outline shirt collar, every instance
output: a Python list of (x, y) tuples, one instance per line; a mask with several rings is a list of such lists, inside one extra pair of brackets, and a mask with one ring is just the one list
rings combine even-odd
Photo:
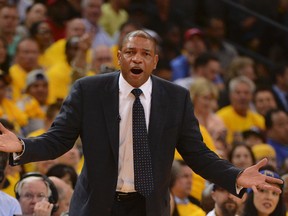
[[(129, 84), (124, 78), (122, 75), (122, 73), (120, 73), (119, 82), (119, 89), (120, 93), (122, 93), (125, 97), (129, 97), (128, 96), (134, 88), (134, 87)], [(146, 97), (147, 99), (148, 95), (151, 95), (152, 89), (152, 81), (150, 76), (147, 81), (141, 86), (138, 88), (142, 90), (145, 99)]]

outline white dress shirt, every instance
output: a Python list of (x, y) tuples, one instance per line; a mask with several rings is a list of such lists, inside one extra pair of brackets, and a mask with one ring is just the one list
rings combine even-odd
[[(116, 191), (127, 192), (135, 192), (134, 183), (134, 175), (133, 152), (133, 146), (132, 123), (132, 109), (135, 97), (131, 92), (134, 88), (124, 78), (120, 72), (119, 83), (119, 108), (120, 122), (119, 153), (118, 176), (117, 187)], [(142, 90), (143, 94), (140, 95), (140, 100), (143, 106), (145, 114), (146, 125), (148, 131), (149, 120), (150, 114), (151, 102), (152, 82), (150, 77), (140, 88)]]

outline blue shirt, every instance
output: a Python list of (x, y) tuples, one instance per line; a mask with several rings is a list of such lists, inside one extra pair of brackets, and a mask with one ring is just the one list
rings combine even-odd
[(283, 144), (281, 144), (275, 141), (276, 140), (268, 139), (267, 142), (269, 144), (274, 148), (276, 152), (277, 166), (279, 168), (281, 168), (286, 158), (287, 160), (288, 158), (288, 146)]
[(22, 211), (19, 203), (15, 198), (1, 191), (0, 192), (0, 216), (9, 216), (18, 215), (22, 215)]
[(186, 56), (182, 55), (180, 55), (172, 60), (170, 64), (172, 71), (172, 81), (182, 78), (188, 77), (190, 74), (189, 69), (190, 67), (187, 59)]

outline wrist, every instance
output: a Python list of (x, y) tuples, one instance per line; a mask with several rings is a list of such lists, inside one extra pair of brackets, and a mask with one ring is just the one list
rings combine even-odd
[(18, 142), (19, 142), (21, 146), (21, 150), (17, 152), (15, 152), (19, 155), (23, 153), (25, 149), (25, 144), (23, 140), (19, 138), (18, 137)]

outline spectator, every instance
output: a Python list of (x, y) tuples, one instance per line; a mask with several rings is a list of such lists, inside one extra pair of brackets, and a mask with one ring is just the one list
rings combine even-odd
[(47, 49), (45, 53), (45, 61), (46, 68), (48, 68), (55, 65), (60, 62), (66, 61), (65, 47), (68, 39), (74, 36), (80, 37), (84, 35), (85, 33), (85, 28), (84, 21), (80, 18), (74, 18), (68, 21), (67, 20), (66, 29), (66, 37), (62, 39), (60, 39), (56, 41), (48, 48)]
[(40, 53), (39, 51), (39, 47), (36, 41), (30, 38), (25, 38), (18, 43), (15, 57), (14, 62), (14, 64), (10, 67), (9, 72), (10, 75), (12, 80), (11, 87), (12, 85), (13, 100), (15, 101), (19, 100), (24, 93), (26, 88), (26, 81), (28, 73), (33, 70), (39, 68), (38, 59)]
[(244, 144), (238, 144), (234, 145), (229, 153), (228, 158), (229, 161), (237, 167), (244, 169), (255, 164), (256, 162), (255, 157), (250, 147)]
[(211, 195), (213, 199), (215, 202), (214, 209), (207, 214), (207, 216), (237, 216), (238, 214), (241, 210), (243, 204), (241, 199), (228, 192), (228, 191), (221, 187), (215, 184), (214, 183), (213, 188)]
[(261, 130), (265, 129), (264, 119), (261, 115), (254, 112), (250, 109), (250, 104), (252, 101), (252, 96), (255, 89), (255, 84), (251, 80), (244, 76), (240, 76), (231, 80), (229, 84), (229, 93), (231, 104), (227, 106), (220, 109), (217, 114), (224, 122), (227, 128), (227, 140), (228, 144), (231, 144), (239, 138), (239, 135), (242, 139), (241, 133), (244, 131), (255, 127)]
[(30, 36), (30, 32), (29, 30), (32, 26), (34, 23), (44, 21), (47, 17), (47, 9), (45, 5), (39, 2), (35, 2), (27, 7), (26, 10), (26, 16), (22, 23), (17, 27), (17, 33), (23, 37), (27, 37)]
[(192, 187), (192, 170), (186, 165), (184, 161), (179, 161), (175, 160), (172, 165), (170, 188), (173, 198), (175, 202), (175, 208), (173, 213), (171, 214), (174, 215), (186, 216), (190, 215), (205, 216), (205, 212), (198, 206), (195, 203), (194, 198), (190, 196), (190, 192)]
[(198, 56), (202, 54), (207, 50), (204, 39), (204, 35), (202, 31), (200, 29), (196, 28), (191, 28), (186, 31), (184, 37), (183, 54), (177, 57), (171, 61), (172, 75), (172, 81), (183, 78), (188, 77), (193, 73), (193, 68), (195, 60)]
[(189, 90), (192, 84), (195, 80), (195, 78), (202, 77), (203, 77), (210, 81), (215, 83), (217, 85), (218, 89), (222, 89), (223, 84), (221, 80), (220, 83), (218, 78), (219, 78), (221, 67), (220, 68), (220, 63), (217, 57), (214, 55), (210, 53), (203, 53), (196, 58), (193, 66), (193, 70), (189, 77), (177, 79), (173, 82)]
[(284, 64), (274, 69), (273, 74), (274, 82), (272, 88), (277, 104), (278, 108), (286, 111), (287, 113), (288, 111), (288, 80), (288, 65), (286, 64)]
[(0, 215), (7, 216), (17, 215), (21, 215), (22, 213), (21, 208), (17, 200), (13, 197), (7, 194), (2, 191), (1, 190), (5, 181), (5, 170), (8, 163), (8, 154), (3, 152), (0, 152)]
[(119, 30), (121, 25), (127, 21), (129, 16), (126, 10), (130, 2), (130, 0), (111, 0), (108, 2), (104, 3), (101, 7), (102, 14), (100, 18), (99, 23), (103, 28), (110, 36), (112, 38), (115, 40), (117, 38), (117, 34)]
[(275, 110), (271, 110), (266, 114), (265, 118), (265, 122), (267, 133), (267, 143), (271, 145), (275, 150), (276, 151), (277, 165), (278, 170), (285, 169), (283, 166), (285, 165), (285, 160), (287, 160), (288, 156), (288, 135), (287, 137), (288, 131), (288, 118), (287, 113), (283, 111), (278, 109), (273, 109)]
[[(247, 198), (244, 205), (244, 208), (242, 216), (260, 215), (277, 216), (284, 216), (286, 215), (286, 211), (285, 206), (283, 200), (282, 194), (276, 193), (274, 193), (270, 191), (262, 189), (257, 192), (258, 193), (252, 192), (254, 191), (250, 189), (248, 192)], [(269, 170), (263, 170), (259, 172), (265, 175), (275, 177), (280, 179), (279, 174), (273, 171)], [(282, 188), (282, 185), (278, 185), (279, 188)]]
[(16, 28), (19, 22), (19, 16), (17, 8), (15, 5), (7, 5), (7, 4), (1, 8), (0, 9), (0, 34), (6, 41), (8, 45), (7, 51), (9, 56), (11, 60), (15, 54), (17, 45), (21, 39), (21, 38), (18, 34), (17, 36)]
[(13, 122), (15, 126), (15, 131), (19, 134), (21, 134), (21, 127), (24, 127), (28, 122), (28, 118), (26, 114), (18, 108), (15, 102), (10, 99), (9, 100), (6, 96), (7, 88), (9, 84), (9, 79), (7, 74), (5, 75), (3, 71), (0, 71), (0, 117), (3, 118), (7, 119), (9, 121)]
[(34, 131), (44, 127), (44, 123), (45, 113), (47, 108), (48, 92), (48, 80), (43, 70), (37, 69), (32, 71), (27, 75), (26, 86), (26, 93), (18, 100), (17, 105), (23, 112), (25, 112), (28, 117), (28, 123), (24, 129), (24, 135), (26, 136), (30, 133)]
[(15, 190), (16, 197), (20, 203), (22, 211), (24, 215), (46, 216), (50, 216), (57, 208), (56, 204), (58, 201), (58, 193), (56, 188), (53, 182), (47, 177), (38, 173), (28, 173), (24, 175), (16, 185)]
[(233, 46), (225, 40), (226, 27), (224, 22), (225, 21), (219, 18), (213, 17), (208, 19), (205, 34), (207, 44), (207, 48), (209, 51), (217, 56), (220, 62), (222, 70), (220, 75), (223, 75), (228, 66), (233, 59), (238, 56), (237, 50), (236, 50), (234, 46)]
[(277, 107), (277, 105), (275, 97), (271, 89), (270, 88), (266, 88), (262, 87), (264, 88), (259, 88), (254, 92), (253, 101), (256, 111), (260, 114), (265, 117), (266, 114), (269, 110), (278, 108)]
[(99, 20), (101, 16), (101, 9), (103, 2), (103, 0), (83, 0), (82, 3), (82, 15), (84, 19), (85, 26), (88, 33), (94, 35), (92, 42), (92, 48), (94, 48), (97, 46), (102, 45), (106, 45), (110, 47), (113, 45), (113, 41), (110, 37), (105, 31), (99, 24)]
[(217, 110), (217, 104), (218, 90), (216, 86), (210, 81), (204, 78), (199, 78), (194, 79), (195, 80), (191, 86), (190, 91), (191, 98), (194, 106), (194, 112), (199, 122), (199, 124), (205, 127), (213, 139), (213, 142), (216, 148), (216, 152), (220, 151), (222, 145), (226, 145), (226, 136), (227, 130), (225, 125), (223, 121), (215, 114), (215, 110)]
[(58, 200), (57, 205), (58, 207), (56, 211), (54, 212), (53, 212), (52, 216), (61, 216), (61, 215), (69, 210), (70, 203), (73, 192), (73, 189), (67, 184), (62, 180), (54, 176), (50, 176), (49, 178), (54, 184), (57, 190), (58, 194)]
[(52, 45), (53, 41), (52, 35), (51, 33), (51, 29), (49, 25), (46, 21), (41, 21), (39, 22), (35, 22), (31, 27), (29, 30), (30, 30), (30, 36), (38, 43), (39, 49), (40, 54), (38, 58), (38, 62), (41, 67), (46, 68), (49, 66), (46, 62), (47, 61), (46, 52), (48, 48)]
[(67, 184), (69, 185), (74, 189), (76, 185), (78, 176), (75, 170), (72, 166), (65, 164), (58, 163), (51, 167), (50, 167), (48, 171), (47, 172), (47, 176), (55, 176), (63, 180)]

